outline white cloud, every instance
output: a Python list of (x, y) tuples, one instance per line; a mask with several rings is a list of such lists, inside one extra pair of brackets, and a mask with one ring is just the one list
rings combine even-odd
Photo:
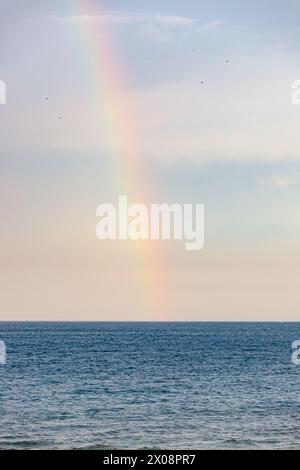
[(155, 15), (154, 17), (150, 17), (150, 20), (151, 19), (159, 24), (169, 26), (182, 28), (180, 27), (191, 27), (198, 23), (198, 20), (187, 17), (178, 16), (174, 15)]
[(200, 24), (199, 25), (198, 29), (202, 32), (205, 32), (210, 31), (225, 25), (226, 23), (226, 21), (224, 20), (219, 19), (215, 20)]
[(188, 17), (173, 15), (166, 15), (158, 14), (148, 15), (137, 13), (110, 12), (106, 12), (98, 15), (86, 15), (72, 16), (61, 18), (57, 18), (58, 21), (74, 24), (96, 24), (102, 22), (120, 24), (141, 24), (151, 22), (158, 25), (175, 28), (185, 28), (192, 27), (199, 24), (199, 20)]
[(69, 24), (77, 25), (94, 24), (99, 24), (104, 22), (109, 23), (121, 24), (138, 23), (144, 21), (144, 15), (136, 14), (130, 14), (130, 15), (117, 12), (108, 12), (103, 14), (95, 15), (89, 15), (85, 14), (74, 16), (65, 17), (59, 18), (55, 18), (57, 21)]
[(59, 18), (55, 18), (55, 20), (66, 24), (75, 25), (100, 25), (104, 23), (113, 25), (126, 26), (135, 26), (141, 35), (157, 40), (171, 39), (176, 34), (194, 29), (200, 32), (206, 32), (224, 25), (224, 21), (219, 19), (207, 22), (201, 22), (200, 19), (176, 15), (154, 14), (128, 13), (117, 11), (108, 11), (101, 14), (95, 15), (82, 15)]
[(275, 175), (274, 175), (267, 177), (257, 178), (257, 183), (262, 186), (269, 186), (271, 187), (283, 189), (291, 186), (295, 184), (296, 183), (294, 178), (287, 176)]

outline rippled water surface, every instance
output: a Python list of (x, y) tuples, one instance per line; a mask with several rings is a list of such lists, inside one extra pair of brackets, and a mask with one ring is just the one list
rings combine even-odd
[(7, 349), (7, 365), (0, 365), (0, 448), (170, 448), (184, 449), (219, 448), (300, 448), (300, 367), (291, 364), (291, 343), (300, 337), (300, 324), (282, 323), (19, 323), (0, 323), (0, 339), (5, 341)]

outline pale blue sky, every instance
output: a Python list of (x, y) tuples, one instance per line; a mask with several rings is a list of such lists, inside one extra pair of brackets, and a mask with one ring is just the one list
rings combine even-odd
[[(12, 271), (7, 283), (15, 279), (14, 265), (20, 273), (29, 263), (34, 280), (34, 266), (47, 270), (53, 247), (58, 246), (76, 260), (79, 248), (85, 269), (89, 270), (90, 257), (103, 249), (94, 244), (95, 209), (99, 203), (117, 199), (119, 188), (114, 183), (117, 163), (106, 140), (105, 129), (107, 114), (104, 89), (94, 90), (93, 63), (106, 67), (99, 56), (99, 62), (84, 39), (84, 30), (96, 29), (95, 40), (114, 44), (114, 49), (108, 49), (121, 68), (120, 89), (130, 104), (141, 151), (140, 157), (145, 163), (145, 180), (150, 185), (154, 202), (203, 202), (206, 206), (206, 246), (205, 262), (209, 273), (215, 263), (208, 256), (219, 249), (224, 257), (236, 248), (246, 255), (255, 252), (253, 259), (260, 260), (262, 250), (269, 255), (271, 266), (278, 252), (298, 255), (300, 184), (300, 106), (291, 105), (291, 83), (300, 78), (300, 5), (298, 1), (186, 1), (118, 1), (84, 2), (56, 0), (39, 2), (6, 0), (0, 4), (0, 78), (7, 84), (7, 106), (0, 106), (1, 171), (0, 176), (0, 213), (4, 222), (1, 233), (2, 276), (7, 279), (6, 268)], [(6, 298), (4, 305), (15, 319), (18, 315), (18, 306)], [(72, 262), (60, 257), (57, 268), (66, 273)], [(265, 311), (266, 318), (272, 318), (271, 300)], [(120, 319), (120, 307), (114, 307), (111, 314)], [(219, 316), (216, 305), (210, 309), (214, 319)], [(179, 265), (189, 273), (189, 268), (180, 257)], [(201, 268), (201, 258), (197, 257), (196, 267)], [(91, 306), (91, 317), (95, 318), (95, 308)], [(32, 307), (37, 318), (40, 309)], [(248, 271), (246, 257), (243, 272)], [(287, 293), (282, 290), (282, 304)], [(283, 268), (289, 271), (289, 260)], [(221, 316), (231, 315), (225, 309)]]

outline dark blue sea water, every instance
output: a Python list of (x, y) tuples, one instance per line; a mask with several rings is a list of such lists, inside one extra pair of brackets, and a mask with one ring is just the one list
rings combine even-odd
[(300, 337), (300, 324), (281, 323), (38, 323), (0, 323), (0, 339), (7, 343), (7, 365), (0, 365), (0, 448), (34, 449), (105, 448), (175, 448), (179, 449), (228, 448), (300, 448), (300, 367), (291, 364), (291, 343)]

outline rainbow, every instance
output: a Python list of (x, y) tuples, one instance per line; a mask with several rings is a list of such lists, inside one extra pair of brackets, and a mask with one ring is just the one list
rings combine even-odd
[[(115, 184), (118, 195), (125, 194), (133, 202), (137, 202), (148, 205), (151, 200), (145, 170), (143, 166), (144, 161), (137, 136), (136, 123), (132, 110), (132, 106), (125, 92), (127, 83), (125, 69), (122, 65), (108, 27), (105, 21), (101, 21), (101, 29), (92, 22), (82, 21), (81, 32), (83, 36), (91, 77), (95, 91), (95, 99), (97, 107), (101, 116), (105, 113), (105, 135), (108, 146), (115, 165)], [(164, 320), (168, 318), (166, 296), (166, 287), (162, 277), (165, 270), (162, 261), (162, 255), (158, 242), (149, 241), (130, 242), (132, 249), (136, 267), (136, 276), (133, 281), (139, 296), (137, 308), (140, 312), (141, 320)], [(76, 6), (75, 16), (99, 15), (99, 4), (93, 1), (76, 0)]]

